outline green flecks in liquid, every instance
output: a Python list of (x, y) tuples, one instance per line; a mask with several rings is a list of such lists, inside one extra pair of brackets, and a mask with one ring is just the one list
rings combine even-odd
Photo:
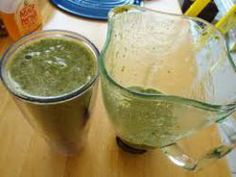
[[(137, 148), (149, 149), (163, 146), (171, 143), (175, 137), (173, 133), (175, 129), (176, 119), (173, 113), (173, 109), (174, 105), (170, 103), (165, 101), (139, 97), (132, 94), (128, 94), (124, 91), (114, 86), (110, 83), (105, 80), (102, 83), (103, 98), (108, 115), (114, 126), (118, 135), (124, 140), (130, 144)], [(150, 88), (147, 89), (135, 86), (127, 88), (135, 92), (147, 94), (162, 94), (154, 89)]]
[(95, 57), (91, 51), (82, 43), (73, 41), (56, 38), (49, 38), (40, 40), (19, 48), (18, 50), (11, 60), (12, 60), (8, 67), (9, 78), (15, 83), (17, 91), (26, 93), (30, 95), (41, 96), (57, 96), (69, 93), (77, 90), (90, 81), (96, 74), (96, 63)]

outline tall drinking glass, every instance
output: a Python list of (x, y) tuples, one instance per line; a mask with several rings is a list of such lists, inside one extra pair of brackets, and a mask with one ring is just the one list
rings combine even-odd
[(1, 62), (1, 77), (5, 86), (14, 99), (17, 105), (22, 112), (24, 116), (33, 127), (36, 128), (52, 147), (61, 153), (70, 155), (78, 152), (84, 143), (88, 129), (90, 112), (92, 107), (95, 95), (96, 83), (98, 73), (97, 58), (99, 53), (95, 46), (86, 38), (76, 33), (65, 31), (54, 30), (35, 33), (24, 37), (11, 46), (5, 53)]

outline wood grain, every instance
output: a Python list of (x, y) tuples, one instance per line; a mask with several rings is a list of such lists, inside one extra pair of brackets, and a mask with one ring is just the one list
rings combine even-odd
[[(115, 139), (115, 134), (108, 120), (102, 101), (99, 89), (95, 107), (91, 117), (91, 122), (88, 140), (84, 149), (77, 156), (66, 157), (51, 151), (49, 147), (41, 137), (28, 124), (5, 89), (0, 83), (0, 177), (174, 177), (231, 177), (226, 160), (220, 160), (214, 164), (207, 167), (201, 171), (197, 172), (189, 172), (174, 165), (158, 150), (153, 151), (142, 155), (133, 155), (123, 152), (116, 146)], [(106, 23), (83, 19), (74, 17), (53, 8), (47, 1), (43, 0), (40, 5), (44, 13), (49, 15), (44, 21), (44, 29), (65, 29), (75, 31), (86, 36), (92, 41), (101, 49), (104, 42), (106, 31)], [(184, 140), (181, 144), (190, 154), (198, 155), (213, 146), (219, 143), (218, 134), (216, 128), (212, 126), (190, 138)], [(151, 2), (146, 6), (167, 10), (165, 11), (179, 12), (177, 1), (169, 0), (161, 0)], [(0, 52), (1, 54), (12, 41), (8, 38), (0, 40)], [(167, 4), (170, 4), (169, 9)]]

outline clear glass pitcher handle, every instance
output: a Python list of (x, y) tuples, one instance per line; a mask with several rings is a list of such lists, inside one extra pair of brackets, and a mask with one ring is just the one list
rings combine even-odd
[(208, 151), (207, 152), (197, 159), (195, 159), (185, 153), (183, 149), (179, 148), (181, 147), (176, 143), (170, 145), (163, 148), (162, 149), (162, 150), (172, 162), (179, 166), (188, 170), (196, 170), (200, 169), (206, 165), (211, 163), (221, 158), (230, 152), (232, 149), (236, 147), (236, 113), (235, 115), (235, 119), (234, 119), (230, 117), (224, 120), (225, 121), (218, 122), (220, 130), (221, 129), (222, 130), (225, 137), (224, 140), (224, 144), (220, 144), (219, 146), (215, 147)]

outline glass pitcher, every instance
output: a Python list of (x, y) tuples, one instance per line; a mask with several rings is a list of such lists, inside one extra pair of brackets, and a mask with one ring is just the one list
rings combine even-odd
[[(236, 138), (231, 135), (236, 135), (236, 127), (229, 126), (225, 128), (228, 124), (223, 121), (235, 111), (236, 107), (236, 67), (232, 59), (229, 55), (225, 39), (219, 31), (212, 25), (201, 19), (154, 11), (142, 7), (130, 6), (123, 6), (113, 9), (109, 14), (109, 22), (107, 39), (101, 55), (100, 62), (102, 89), (104, 104), (111, 122), (116, 132), (118, 139), (118, 144), (126, 148), (132, 148), (136, 153), (159, 148), (176, 164), (188, 170), (195, 170), (200, 168), (206, 164), (222, 157), (233, 149)], [(231, 136), (232, 144), (222, 144), (207, 152), (197, 159), (195, 159), (186, 154), (177, 144), (180, 139), (189, 136), (214, 123), (215, 122), (222, 123), (223, 129), (227, 129), (228, 136)], [(230, 121), (236, 121), (232, 118)]]

